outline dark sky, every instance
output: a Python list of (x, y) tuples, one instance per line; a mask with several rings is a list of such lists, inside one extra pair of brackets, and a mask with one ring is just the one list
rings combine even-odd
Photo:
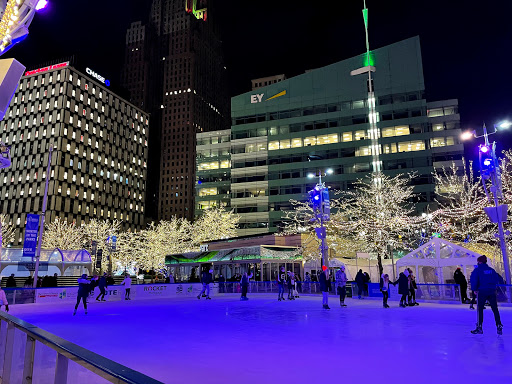
[[(510, 70), (512, 59), (512, 1), (506, 0), (468, 1), (464, 0), (366, 0), (369, 9), (370, 47), (376, 48), (416, 35), (420, 36), (428, 100), (459, 98), (462, 127), (477, 129), (484, 120), (488, 126), (504, 118), (512, 118), (512, 100)], [(217, 20), (220, 24), (232, 96), (251, 90), (249, 79), (282, 73), (290, 77), (306, 70), (327, 65), (362, 53), (365, 49), (364, 30), (361, 12), (363, 0), (323, 1), (256, 0), (252, 1), (217, 0)], [(49, 9), (37, 15), (30, 29), (30, 37), (7, 54), (32, 67), (44, 61), (78, 53), (85, 63), (113, 81), (118, 80), (123, 60), (125, 32), (130, 22), (147, 17), (151, 0), (50, 0)], [(512, 131), (496, 136), (507, 146), (512, 146)]]

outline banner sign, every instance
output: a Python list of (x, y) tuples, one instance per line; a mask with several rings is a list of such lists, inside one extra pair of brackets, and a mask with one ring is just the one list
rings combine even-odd
[(36, 250), (39, 225), (39, 215), (33, 214), (27, 214), (24, 243), (23, 246), (23, 257), (35, 257)]
[[(35, 271), (35, 267), (36, 263), (34, 262), (28, 262), (20, 261), (22, 262), (18, 262), (18, 271)], [(48, 262), (40, 262), (38, 271), (42, 271), (44, 272), (48, 271), (48, 266), (49, 266)]]

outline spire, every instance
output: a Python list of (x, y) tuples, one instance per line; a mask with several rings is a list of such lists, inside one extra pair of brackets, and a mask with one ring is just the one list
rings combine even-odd
[(362, 0), (364, 1), (364, 7), (362, 11), (364, 20), (366, 39), (366, 56), (364, 66), (368, 66), (373, 65), (373, 61), (370, 54), (369, 44), (368, 23), (368, 10), (366, 6), (366, 0)]

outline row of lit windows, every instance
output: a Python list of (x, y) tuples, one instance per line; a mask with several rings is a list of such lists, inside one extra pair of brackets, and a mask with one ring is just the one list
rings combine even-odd
[(198, 166), (198, 170), (202, 171), (207, 170), (230, 168), (231, 165), (229, 160), (224, 160), (222, 161), (218, 161), (203, 163), (199, 163)]

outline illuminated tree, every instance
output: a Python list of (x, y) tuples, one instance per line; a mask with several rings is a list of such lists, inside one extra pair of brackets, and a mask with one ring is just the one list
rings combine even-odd
[(1, 226), (0, 235), (0, 239), (1, 247), (5, 247), (14, 241), (16, 227), (9, 220), (8, 216), (5, 214), (1, 214), (0, 216)]
[(45, 224), (45, 229), (43, 233), (42, 248), (47, 249), (51, 249), (58, 248), (64, 250), (78, 250), (83, 248), (84, 240), (84, 234), (81, 227), (77, 227), (75, 223), (69, 223), (58, 217), (53, 222)]
[(221, 208), (213, 208), (204, 211), (200, 217), (196, 219), (191, 228), (190, 233), (193, 246), (197, 247), (204, 242), (215, 240), (225, 239), (236, 236), (236, 231), (240, 218), (239, 216), (233, 213), (233, 211), (226, 211)]
[[(92, 242), (95, 241), (97, 245), (97, 250), (101, 249), (103, 253), (102, 262), (102, 270), (108, 270), (108, 251), (107, 239), (112, 236), (117, 236), (120, 234), (121, 222), (117, 220), (112, 221), (92, 219), (86, 224), (82, 225), (81, 229), (83, 233), (83, 245), (86, 249), (91, 250)], [(93, 260), (93, 265), (96, 265), (96, 255), (92, 255), (91, 251), (91, 256)]]
[(369, 175), (364, 179), (356, 181), (354, 189), (340, 192), (341, 198), (333, 200), (332, 206), (338, 211), (330, 217), (333, 228), (333, 234), (338, 233), (357, 242), (362, 251), (376, 254), (379, 267), (379, 274), (382, 274), (382, 257), (389, 253), (389, 247), (396, 249), (410, 249), (413, 239), (414, 230), (418, 228), (418, 219), (412, 215), (415, 211), (412, 202), (414, 195), (410, 181), (415, 175), (398, 175), (391, 177), (381, 173), (374, 173)]
[(436, 230), (445, 238), (452, 241), (463, 243), (492, 241), (492, 231), (493, 227), (483, 209), (488, 203), (482, 186), (480, 177), (474, 177), (472, 162), (467, 166), (465, 160), (461, 169), (454, 162), (447, 170), (443, 167), (441, 171), (437, 171), (433, 174), (436, 186), (438, 209), (432, 213), (433, 218), (432, 222)]

